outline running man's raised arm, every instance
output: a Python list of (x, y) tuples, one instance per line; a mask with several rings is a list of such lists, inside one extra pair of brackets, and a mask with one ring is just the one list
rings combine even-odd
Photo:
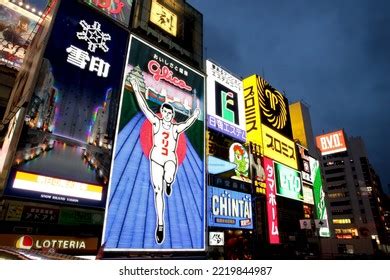
[(141, 92), (138, 81), (134, 78), (130, 80), (130, 82), (134, 91), (138, 104), (140, 107), (140, 108), (148, 120), (153, 124), (157, 121), (157, 117), (153, 112), (148, 106), (146, 101), (142, 93)]
[(190, 127), (196, 120), (199, 117), (200, 111), (198, 107), (196, 110), (195, 108), (194, 114), (188, 118), (185, 122), (178, 124), (176, 129), (178, 134), (184, 131)]

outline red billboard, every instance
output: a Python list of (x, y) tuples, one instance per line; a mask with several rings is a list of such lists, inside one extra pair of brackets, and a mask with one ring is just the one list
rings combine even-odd
[(316, 144), (321, 153), (322, 156), (336, 153), (346, 151), (347, 149), (343, 130), (339, 130), (337, 131), (317, 136), (316, 139)]
[(277, 204), (276, 199), (276, 190), (275, 171), (274, 164), (272, 160), (268, 158), (264, 157), (264, 166), (266, 177), (266, 196), (267, 210), (268, 224), (269, 240), (270, 244), (279, 244), (280, 240), (278, 226)]

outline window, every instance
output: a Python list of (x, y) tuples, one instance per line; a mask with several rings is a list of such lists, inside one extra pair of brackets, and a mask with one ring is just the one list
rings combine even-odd
[(352, 220), (350, 219), (334, 219), (332, 220), (333, 224), (351, 224), (352, 222)]
[(341, 239), (350, 239), (355, 238), (359, 236), (358, 234), (358, 230), (355, 228), (348, 228), (346, 229), (335, 229), (335, 232), (336, 238)]
[(339, 192), (335, 193), (332, 193), (328, 194), (328, 197), (331, 198), (341, 198), (348, 197), (348, 192)]
[(344, 200), (346, 201), (340, 201), (332, 202), (331, 201), (330, 206), (334, 207), (339, 206), (348, 206), (350, 205), (350, 201), (348, 200)]
[(326, 170), (325, 169), (325, 174), (328, 175), (333, 174), (342, 173), (344, 172), (344, 168), (334, 168), (336, 169)]
[(338, 177), (326, 178), (327, 183), (328, 182), (332, 182), (345, 180), (345, 176), (336, 176)]
[(328, 191), (336, 190), (344, 188), (346, 188), (346, 184), (344, 182), (343, 184), (333, 185), (332, 185), (328, 187)]
[(334, 209), (332, 210), (332, 214), (333, 216), (340, 215), (348, 215), (352, 214), (352, 209), (344, 209), (342, 210)]
[(349, 244), (338, 244), (337, 247), (338, 253), (341, 254), (354, 254), (354, 249), (353, 245)]

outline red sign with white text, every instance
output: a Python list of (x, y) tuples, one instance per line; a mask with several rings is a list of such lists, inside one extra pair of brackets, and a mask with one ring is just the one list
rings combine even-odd
[(266, 194), (267, 212), (268, 222), (269, 240), (270, 244), (279, 244), (280, 240), (278, 226), (277, 204), (276, 201), (276, 192), (275, 171), (273, 162), (271, 159), (264, 157), (264, 166), (266, 177)]
[(336, 153), (345, 151), (347, 150), (343, 130), (339, 130), (339, 131), (334, 132), (317, 136), (316, 139), (316, 144), (321, 153), (322, 156)]

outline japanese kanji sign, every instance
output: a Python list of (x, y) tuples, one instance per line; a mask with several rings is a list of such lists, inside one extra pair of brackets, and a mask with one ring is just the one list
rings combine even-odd
[(272, 160), (268, 158), (264, 158), (264, 165), (266, 177), (266, 187), (267, 185), (266, 194), (267, 213), (268, 221), (268, 226), (269, 240), (270, 244), (279, 244), (280, 242), (279, 232), (278, 225), (278, 215), (276, 197), (276, 190), (275, 173), (274, 164)]
[(244, 105), (243, 91), (242, 86), (242, 81), (211, 61), (206, 61), (206, 71), (208, 76), (207, 83), (207, 88), (209, 93), (207, 105), (208, 112), (207, 121), (208, 128), (216, 130), (241, 142), (245, 142), (246, 140)]
[[(95, 12), (89, 7), (75, 0), (61, 1), (43, 57), (43, 61), (38, 76), (38, 82), (26, 111), (24, 126), (5, 192), (9, 195), (66, 204), (94, 207), (104, 207), (109, 180), (112, 152), (124, 65), (128, 40), (128, 32), (101, 14)], [(43, 214), (39, 213), (37, 220)], [(26, 213), (25, 218), (31, 218)]]
[(177, 26), (178, 18), (176, 14), (171, 11), (167, 8), (160, 4), (155, 0), (153, 0), (152, 3), (150, 17), (150, 21), (158, 26), (165, 31), (174, 36), (178, 35), (177, 34)]
[[(68, 54), (67, 62), (71, 63), (73, 65), (82, 69), (85, 69), (88, 64), (87, 69), (91, 72), (96, 72), (97, 76), (107, 78), (109, 73), (110, 64), (99, 58), (100, 57), (90, 56), (89, 52), (72, 45), (71, 45), (65, 50)], [(107, 42), (111, 40), (111, 35), (101, 32), (101, 23), (94, 21), (93, 25), (89, 25), (85, 20), (81, 20), (80, 25), (84, 31), (80, 32), (77, 32), (77, 38), (84, 41), (88, 44), (88, 50), (94, 54), (98, 48), (99, 49), (104, 52), (108, 52)]]

